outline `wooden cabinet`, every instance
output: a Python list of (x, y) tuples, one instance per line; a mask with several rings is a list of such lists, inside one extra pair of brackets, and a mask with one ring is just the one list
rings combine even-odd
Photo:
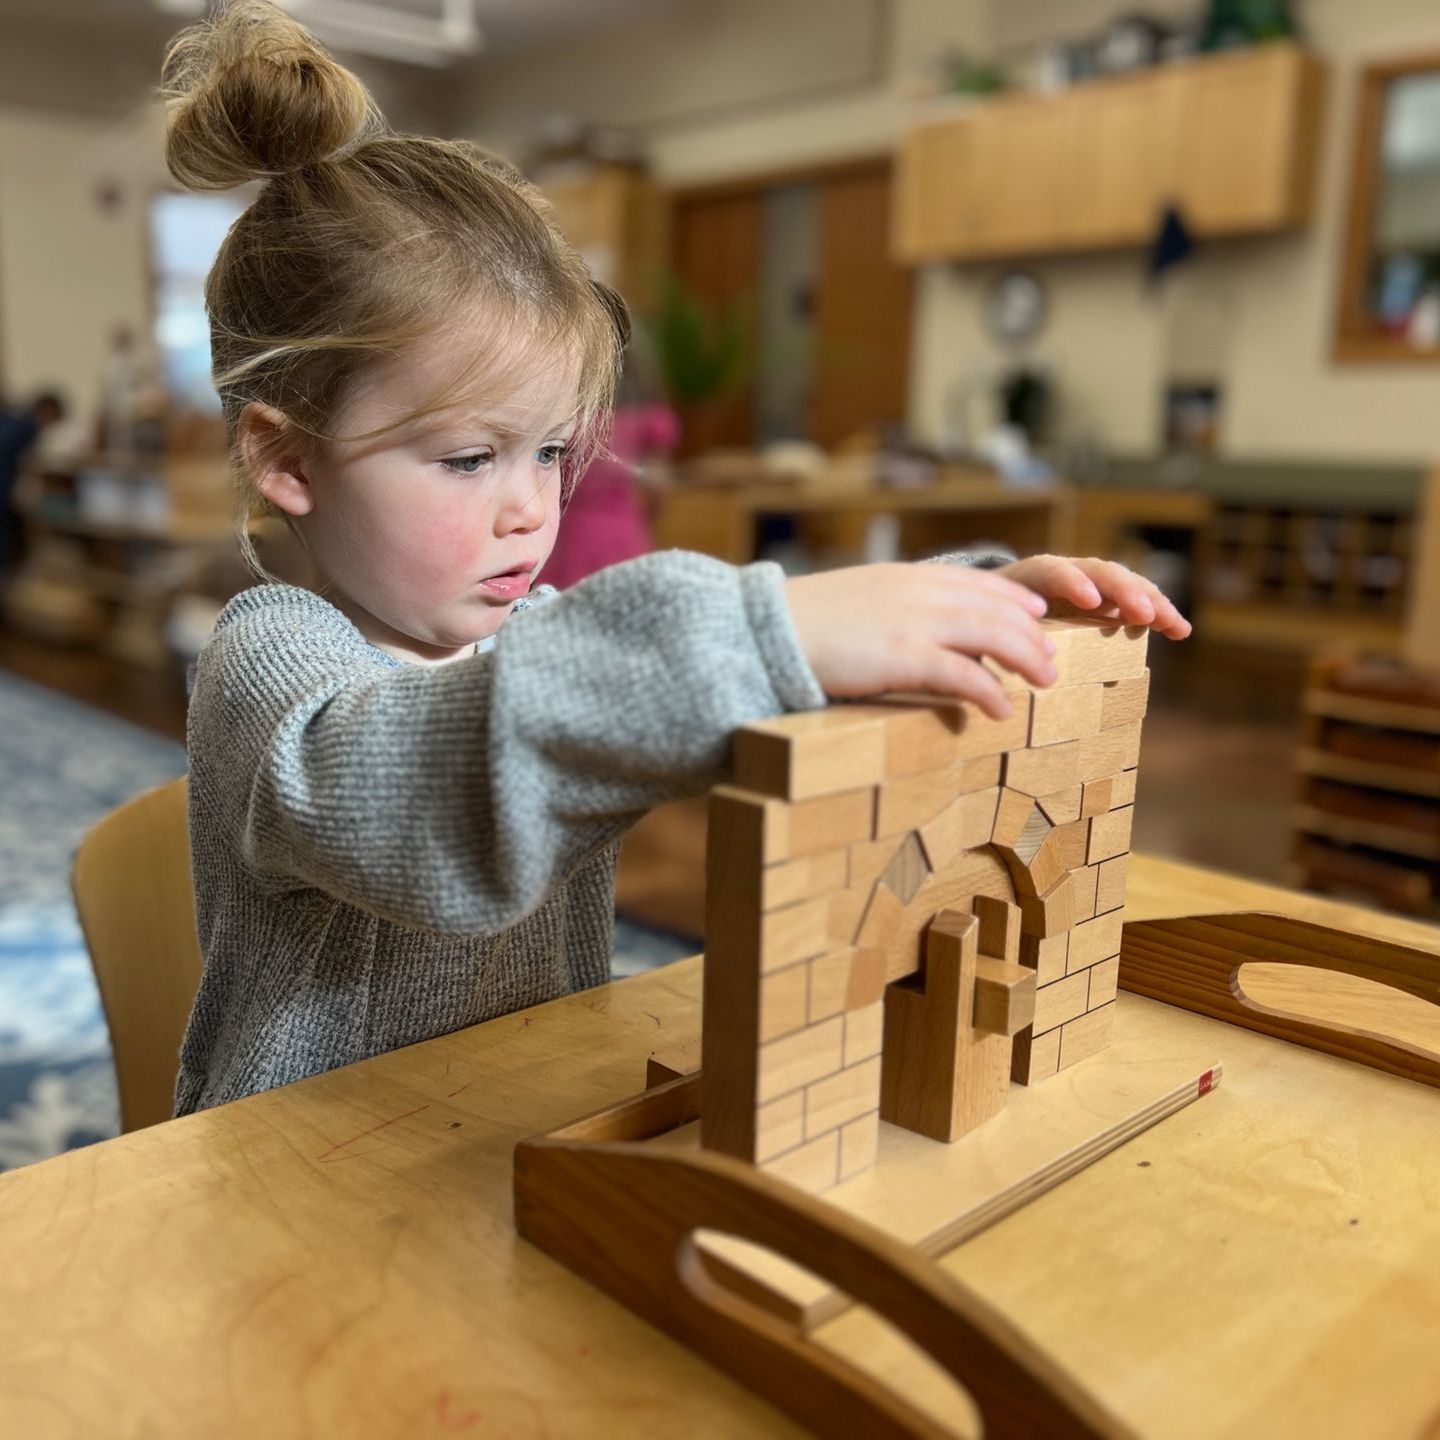
[(1310, 213), (1323, 77), (1319, 62), (1291, 44), (1280, 44), (1193, 60), (1131, 76), (1094, 82), (1059, 95), (1002, 97), (914, 129), (901, 140), (893, 242), (903, 260), (982, 259), (1146, 244), (1153, 238), (1164, 206), (1176, 203), (1197, 235), (1260, 234), (1304, 223)]
[(557, 225), (599, 278), (617, 289), (634, 308), (645, 310), (652, 306), (665, 255), (664, 202), (659, 188), (643, 173), (617, 165), (601, 165), (567, 174), (539, 178)]

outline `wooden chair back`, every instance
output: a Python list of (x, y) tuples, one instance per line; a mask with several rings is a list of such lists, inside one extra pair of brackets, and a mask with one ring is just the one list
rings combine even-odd
[(197, 936), (188, 845), (186, 777), (145, 792), (104, 817), (85, 836), (78, 849), (71, 877), (75, 901), (102, 1000), (113, 1047), (123, 1131), (130, 1132), (171, 1118), (180, 1044), (201, 974), (202, 960)]

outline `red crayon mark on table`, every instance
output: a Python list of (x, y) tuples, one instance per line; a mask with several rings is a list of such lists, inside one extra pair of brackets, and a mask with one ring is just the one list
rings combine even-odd
[(534, 1016), (527, 1016), (522, 1018), (519, 1028), (527, 1028), (534, 1023)]
[(448, 1092), (445, 1098), (452, 1098), (462, 1093), (476, 1082), (472, 1080), (453, 1090)]
[(375, 1133), (404, 1119), (419, 1113), (424, 1110), (430, 1108), (428, 1103), (370, 1127), (332, 1146), (316, 1158), (322, 1162), (331, 1162), (351, 1157), (335, 1154), (358, 1140)]
[(478, 1421), (478, 1411), (469, 1410), (461, 1414), (450, 1414), (451, 1399), (449, 1390), (441, 1391), (436, 1400), (436, 1421), (445, 1430), (457, 1431), (471, 1428)]

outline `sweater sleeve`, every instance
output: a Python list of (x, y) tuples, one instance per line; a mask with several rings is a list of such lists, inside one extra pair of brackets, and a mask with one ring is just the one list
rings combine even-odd
[(495, 933), (529, 914), (573, 869), (615, 839), (644, 809), (703, 790), (720, 777), (735, 726), (826, 702), (795, 635), (777, 566), (758, 564), (739, 569), (696, 555), (666, 551), (605, 570), (543, 606), (510, 616), (490, 652), (436, 667), (386, 666), (338, 611), (311, 594), (286, 587), (260, 587), (285, 592), (225, 620), (201, 658), (190, 716), (191, 763), (218, 809), (211, 822), (235, 837), (246, 865), (276, 888), (315, 887), (394, 922), (455, 934)]

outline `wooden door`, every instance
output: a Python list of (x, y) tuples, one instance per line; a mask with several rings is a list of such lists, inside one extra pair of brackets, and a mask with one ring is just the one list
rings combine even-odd
[[(682, 199), (675, 206), (672, 221), (672, 254), (675, 274), (682, 286), (714, 316), (738, 307), (745, 313), (753, 340), (753, 317), (762, 264), (762, 190), (758, 188)], [(681, 453), (690, 456), (718, 446), (745, 446), (751, 444), (753, 427), (748, 374), (742, 374), (731, 391), (716, 399), (680, 408), (684, 425)]]
[(911, 273), (890, 255), (889, 236), (892, 195), (892, 168), (889, 163), (828, 178), (821, 182), (821, 247), (816, 298), (817, 346), (811, 438), (826, 448), (871, 425), (905, 420), (911, 325)]

